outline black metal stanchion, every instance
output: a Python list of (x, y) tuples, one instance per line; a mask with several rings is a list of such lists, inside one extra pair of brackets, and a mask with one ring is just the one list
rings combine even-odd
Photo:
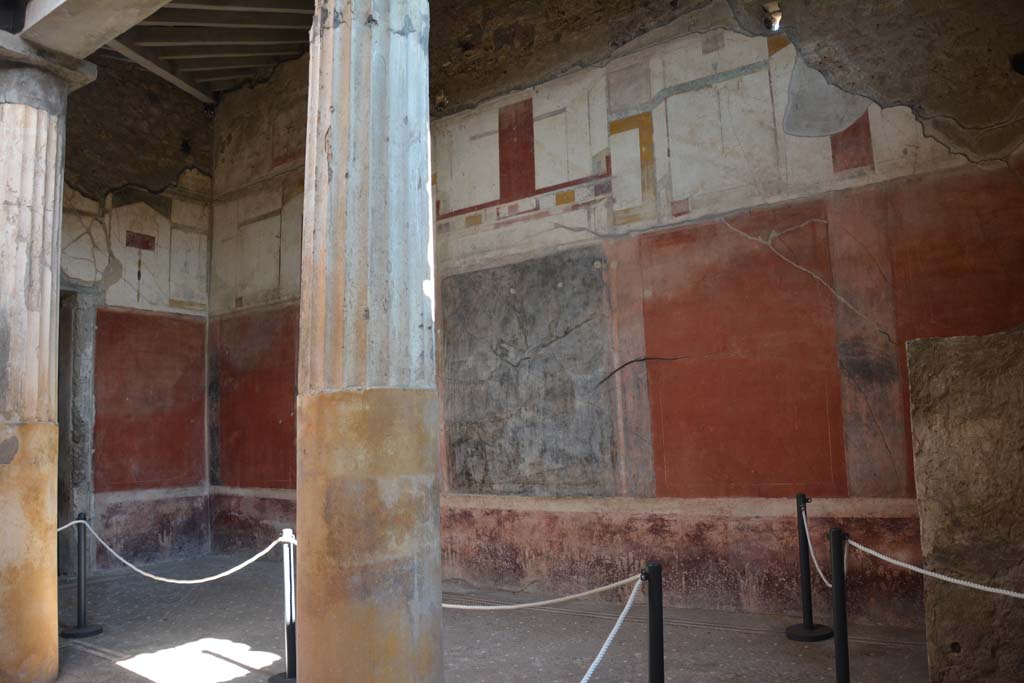
[(800, 585), (802, 609), (802, 622), (787, 627), (786, 631), (787, 639), (803, 642), (813, 642), (825, 640), (833, 636), (833, 631), (829, 626), (814, 624), (813, 617), (809, 548), (807, 530), (805, 526), (805, 518), (806, 504), (812, 500), (802, 493), (798, 493), (796, 497), (797, 519), (797, 531), (799, 543), (799, 555)]
[[(77, 536), (77, 626), (64, 628), (60, 632), (61, 637), (72, 639), (86, 638), (100, 634), (103, 630), (100, 625), (88, 625), (87, 614), (87, 566), (88, 562), (87, 529), (83, 524), (78, 524), (76, 526)], [(87, 516), (83, 513), (79, 513), (75, 519), (85, 521)]]
[(286, 645), (285, 650), (285, 671), (271, 676), (268, 681), (279, 682), (294, 681), (296, 677), (296, 636), (295, 560), (295, 537), (291, 529), (284, 529), (282, 534), (286, 542), (282, 544), (284, 587), (284, 614)]
[(833, 528), (829, 531), (832, 577), (832, 594), (833, 626), (835, 633), (835, 667), (837, 683), (850, 683), (850, 676), (846, 605), (846, 584), (845, 549), (847, 536), (841, 529)]
[(664, 653), (663, 608), (662, 575), (662, 568), (659, 562), (653, 561), (648, 563), (641, 577), (647, 582), (648, 596), (649, 671), (649, 683), (664, 683), (665, 678)]

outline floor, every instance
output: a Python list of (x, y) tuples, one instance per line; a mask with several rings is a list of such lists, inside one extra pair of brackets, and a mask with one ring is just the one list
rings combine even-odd
[[(61, 683), (208, 683), (261, 681), (284, 668), (280, 657), (283, 647), (281, 567), (278, 561), (261, 561), (234, 575), (209, 585), (183, 586), (156, 583), (133, 574), (107, 574), (90, 580), (90, 621), (104, 626), (102, 635), (82, 640), (61, 640)], [(446, 611), (444, 629), (447, 683), (518, 682), (578, 683), (621, 611), (622, 603), (584, 601), (543, 608), (505, 612)], [(665, 610), (666, 680), (682, 683), (833, 681), (833, 643), (800, 644), (789, 641), (782, 635), (791, 618), (677, 609)], [(921, 632), (892, 629), (854, 628), (851, 635), (851, 670), (857, 683), (927, 681), (926, 651)], [(646, 682), (646, 606), (637, 603), (592, 681), (596, 683)], [(155, 573), (182, 578), (210, 575), (232, 565), (238, 558), (214, 556), (150, 566)], [(521, 595), (476, 591), (462, 584), (446, 585), (446, 602), (513, 603), (527, 600)], [(62, 624), (73, 621), (75, 592), (73, 582), (60, 583)]]

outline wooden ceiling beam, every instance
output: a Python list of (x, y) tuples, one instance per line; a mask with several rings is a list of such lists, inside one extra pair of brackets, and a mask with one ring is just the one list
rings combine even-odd
[(271, 68), (277, 65), (282, 60), (276, 60), (270, 57), (236, 57), (232, 58), (218, 58), (203, 60), (189, 60), (176, 68), (180, 73), (198, 73), (237, 68)]
[(177, 72), (172, 65), (168, 64), (155, 55), (151, 54), (144, 48), (127, 44), (117, 40), (112, 40), (107, 44), (110, 48), (144, 68), (203, 102), (207, 104), (212, 104), (216, 101), (207, 93), (202, 90), (186, 75)]
[(255, 78), (258, 74), (255, 69), (247, 68), (237, 69), (226, 70), (222, 73), (214, 72), (201, 74), (194, 77), (195, 82), (199, 84), (203, 84), (240, 78)]
[(246, 50), (244, 46), (195, 46), (173, 47), (158, 49), (154, 49), (164, 60), (173, 61), (185, 61), (204, 60), (214, 58), (236, 58), (269, 57), (281, 60), (291, 59), (302, 55), (305, 51), (305, 46), (286, 46), (253, 47)]
[(177, 9), (213, 11), (250, 12), (314, 15), (314, 0), (174, 0), (166, 6)]
[(287, 29), (244, 29), (189, 27), (142, 26), (133, 29), (124, 34), (120, 40), (134, 46), (146, 48), (221, 46), (261, 46), (304, 45), (308, 44), (307, 32)]
[(309, 15), (270, 13), (253, 13), (214, 11), (196, 11), (171, 8), (158, 11), (138, 24), (139, 26), (231, 28), (274, 29), (308, 31), (311, 26), (312, 19)]
[(84, 59), (108, 42), (160, 9), (168, 0), (29, 0), (25, 5), (24, 26), (19, 34), (26, 41), (42, 48), (79, 59)]

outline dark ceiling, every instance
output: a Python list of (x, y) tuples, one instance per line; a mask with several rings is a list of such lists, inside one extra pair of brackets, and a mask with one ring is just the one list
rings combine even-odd
[(298, 57), (306, 51), (313, 12), (313, 0), (174, 0), (120, 37), (105, 50), (156, 69), (161, 69), (186, 85), (210, 97), (252, 81), (267, 78), (277, 63)]

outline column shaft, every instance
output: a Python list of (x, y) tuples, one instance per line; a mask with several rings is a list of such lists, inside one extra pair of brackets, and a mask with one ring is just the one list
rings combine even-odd
[(61, 207), (63, 182), (65, 83), (52, 75), (29, 67), (0, 66), (0, 518), (4, 525), (0, 545), (0, 681), (23, 683), (55, 680), (58, 670), (56, 570), (56, 517), (57, 435), (56, 419), (57, 333)]
[(429, 21), (427, 0), (319, 0), (311, 38), (303, 244), (298, 415), (298, 540), (297, 587), (298, 675), (302, 681), (356, 680), (383, 683), (433, 683), (442, 681), (437, 397), (435, 388), (427, 50)]

